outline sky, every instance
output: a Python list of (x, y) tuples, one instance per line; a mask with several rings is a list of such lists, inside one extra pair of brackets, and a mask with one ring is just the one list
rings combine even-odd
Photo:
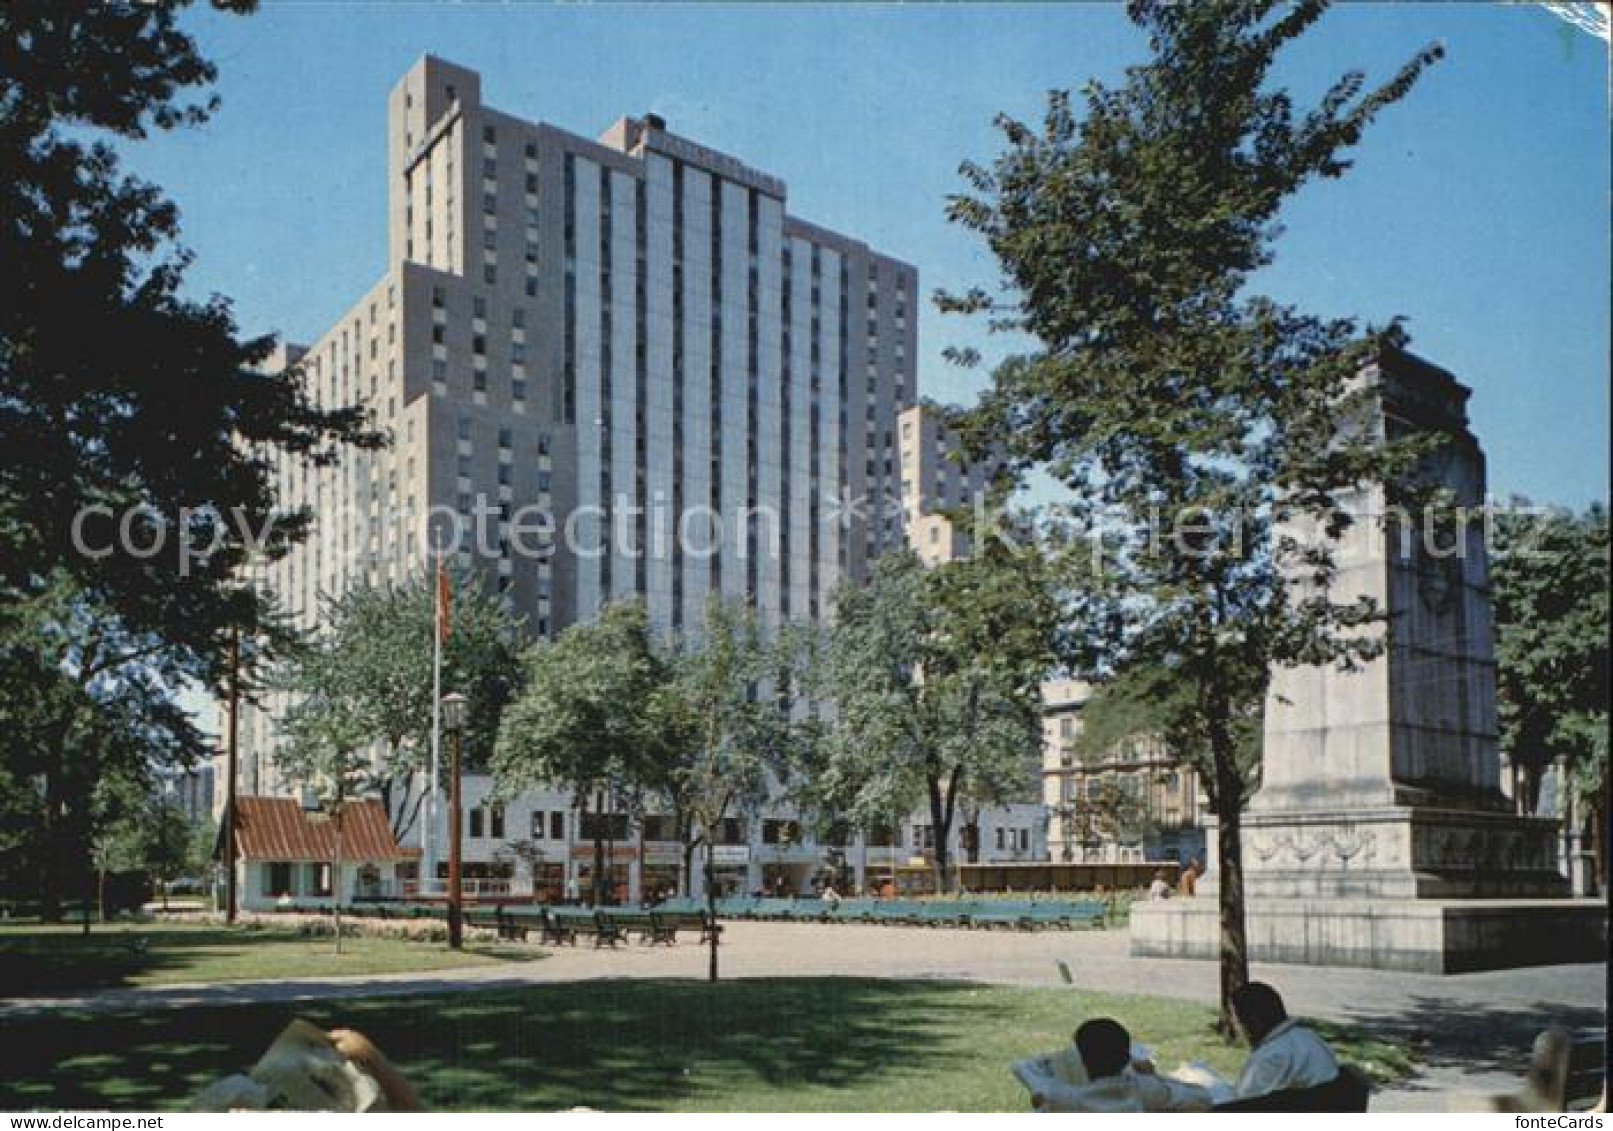
[[(191, 290), (230, 296), (244, 330), (314, 339), (378, 278), (385, 267), (385, 115), (387, 91), (427, 51), (481, 72), (484, 103), (593, 137), (621, 115), (660, 112), (674, 131), (785, 179), (790, 213), (852, 234), (918, 267), (922, 292), (992, 283), (996, 277), (987, 249), (943, 214), (963, 159), (989, 160), (1003, 145), (992, 121), (999, 112), (1034, 122), (1050, 89), (1078, 89), (1091, 78), (1112, 82), (1146, 50), (1118, 5), (628, 5), (267, 3), (247, 18), (190, 9), (183, 22), (218, 66), (222, 108), (206, 126), (154, 137), (124, 150), (131, 169), (163, 186), (182, 208), (183, 242), (195, 252)], [(1574, 506), (1606, 499), (1609, 473), (1609, 89), (1606, 45), (1530, 4), (1351, 4), (1338, 7), (1285, 55), (1276, 78), (1305, 100), (1349, 68), (1382, 80), (1425, 44), (1442, 40), (1448, 55), (1371, 129), (1347, 177), (1308, 187), (1289, 203), (1275, 263), (1256, 280), (1258, 290), (1323, 316), (1405, 317), (1416, 350), (1472, 386), (1471, 421), (1488, 454), (1491, 492)], [(919, 320), (919, 388), (926, 397), (967, 403), (984, 379), (942, 361), (948, 344), (1006, 349), (963, 322), (926, 310)]]

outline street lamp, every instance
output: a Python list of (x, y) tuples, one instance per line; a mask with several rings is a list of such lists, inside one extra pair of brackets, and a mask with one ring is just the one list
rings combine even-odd
[(462, 821), (463, 817), (461, 795), (462, 765), (461, 761), (462, 739), (468, 712), (468, 701), (464, 695), (455, 692), (444, 696), (441, 702), (441, 716), (444, 729), (450, 737), (450, 797), (448, 903), (448, 938), (450, 949), (462, 949), (463, 933), (463, 911), (461, 873)]

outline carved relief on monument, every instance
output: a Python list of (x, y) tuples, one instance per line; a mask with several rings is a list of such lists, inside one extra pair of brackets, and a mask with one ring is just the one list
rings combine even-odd
[(1256, 868), (1296, 868), (1320, 871), (1368, 867), (1379, 868), (1396, 864), (1400, 855), (1393, 839), (1382, 837), (1378, 831), (1344, 823), (1336, 827), (1316, 829), (1286, 829), (1254, 832), (1247, 838), (1251, 859)]

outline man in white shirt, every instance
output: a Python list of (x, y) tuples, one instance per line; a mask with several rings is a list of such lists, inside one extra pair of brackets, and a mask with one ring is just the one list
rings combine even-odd
[[(1033, 1107), (1040, 1112), (1146, 1112), (1203, 1111), (1211, 1107), (1211, 1097), (1206, 1089), (1159, 1076), (1150, 1063), (1133, 1061), (1130, 1034), (1117, 1022), (1106, 1017), (1086, 1021), (1074, 1034), (1080, 1065), (1069, 1065), (1077, 1072), (1057, 1072), (1052, 1058), (1015, 1065), (1015, 1073), (1032, 1092)], [(1074, 1082), (1082, 1076), (1086, 1082)]]
[(1234, 992), (1231, 1002), (1234, 1014), (1252, 1050), (1238, 1081), (1236, 1091), (1238, 1098), (1248, 1098), (1329, 1083), (1340, 1075), (1339, 1065), (1333, 1053), (1317, 1034), (1289, 1018), (1284, 1003), (1275, 989), (1265, 983), (1251, 982)]

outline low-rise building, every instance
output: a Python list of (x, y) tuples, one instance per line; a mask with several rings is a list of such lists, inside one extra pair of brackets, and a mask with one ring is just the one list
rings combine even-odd
[(1069, 863), (1117, 863), (1204, 858), (1203, 806), (1197, 771), (1176, 757), (1161, 738), (1147, 735), (1126, 739), (1100, 754), (1081, 750), (1082, 713), (1093, 692), (1090, 684), (1079, 679), (1056, 679), (1043, 684), (1043, 800), (1049, 816), (1048, 847), (1051, 860)]
[[(344, 907), (358, 901), (393, 898), (403, 893), (398, 869), (414, 859), (415, 852), (398, 847), (381, 802), (371, 799), (351, 801), (342, 807), (339, 823), (335, 817), (306, 811), (296, 798), (245, 796), (236, 798), (234, 826), (239, 907), (248, 910), (271, 910), (283, 906), (330, 906), (333, 890), (340, 890)], [(334, 875), (339, 856), (340, 875)]]

